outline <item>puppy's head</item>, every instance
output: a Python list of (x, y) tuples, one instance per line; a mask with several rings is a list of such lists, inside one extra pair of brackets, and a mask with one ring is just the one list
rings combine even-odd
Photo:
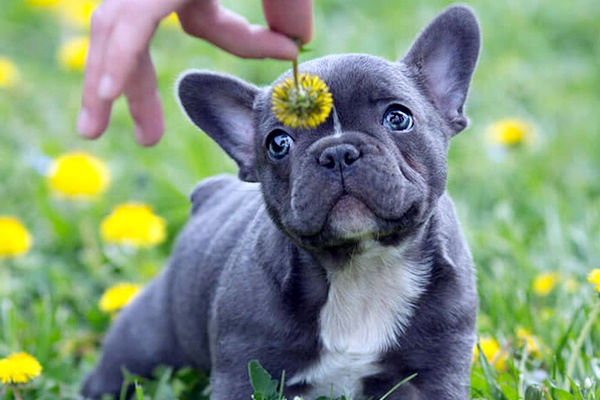
[[(200, 71), (187, 72), (178, 81), (178, 94), (181, 104), (193, 123), (213, 138), (238, 163), (240, 179), (260, 182), (267, 207), (275, 223), (297, 242), (309, 248), (333, 248), (355, 244), (365, 239), (394, 242), (408, 234), (425, 221), (445, 189), (447, 149), (450, 138), (465, 128), (468, 121), (462, 111), (480, 48), (479, 26), (472, 12), (464, 6), (453, 6), (444, 11), (418, 36), (407, 55), (395, 62), (368, 55), (338, 55), (319, 58), (300, 65), (300, 71), (318, 75), (326, 82), (332, 93), (334, 106), (331, 114), (323, 124), (314, 129), (291, 129), (281, 124), (271, 111), (272, 87), (260, 88), (230, 76)], [(275, 84), (290, 76), (289, 72), (278, 79)]]

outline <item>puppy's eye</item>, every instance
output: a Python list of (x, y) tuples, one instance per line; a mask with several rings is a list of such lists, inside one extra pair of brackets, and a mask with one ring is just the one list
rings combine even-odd
[(279, 160), (285, 157), (288, 153), (293, 144), (293, 140), (288, 134), (281, 130), (276, 130), (270, 134), (270, 137), (267, 142), (268, 153), (270, 158), (274, 160)]
[(386, 111), (384, 115), (382, 124), (389, 130), (394, 131), (405, 132), (411, 130), (414, 124), (413, 118), (410, 112), (407, 108), (397, 105), (391, 105)]

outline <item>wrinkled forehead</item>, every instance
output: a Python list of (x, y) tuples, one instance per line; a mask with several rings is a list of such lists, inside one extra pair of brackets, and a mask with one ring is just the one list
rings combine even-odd
[[(317, 75), (327, 83), (333, 96), (334, 106), (337, 112), (341, 114), (348, 110), (355, 109), (360, 106), (380, 102), (400, 102), (409, 105), (421, 96), (410, 76), (405, 65), (399, 62), (391, 62), (382, 58), (363, 54), (350, 54), (346, 55), (332, 55), (308, 61), (299, 65), (299, 71)], [(273, 86), (291, 76), (291, 71), (287, 71), (274, 82)], [(270, 101), (271, 91), (265, 94), (264, 102)]]
[(379, 57), (361, 54), (350, 54), (329, 56), (302, 63), (299, 67), (300, 72), (307, 72), (317, 75), (326, 81), (334, 97), (345, 102), (347, 96), (360, 97), (367, 99), (373, 99), (402, 96), (413, 97), (415, 88), (407, 74), (406, 68), (402, 63), (389, 61)]

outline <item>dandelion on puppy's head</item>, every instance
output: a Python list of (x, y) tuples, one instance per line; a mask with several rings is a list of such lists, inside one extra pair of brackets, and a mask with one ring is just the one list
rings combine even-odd
[(298, 75), (296, 82), (293, 78), (287, 78), (273, 88), (272, 97), (272, 110), (276, 118), (284, 125), (293, 128), (311, 129), (315, 128), (324, 122), (331, 112), (333, 105), (333, 99), (328, 86), (322, 79), (315, 75), (307, 73), (302, 73)]
[(4, 384), (20, 384), (29, 382), (32, 379), (40, 375), (43, 368), (37, 360), (37, 359), (26, 353), (22, 352), (12, 354), (6, 358), (0, 359), (0, 382)]

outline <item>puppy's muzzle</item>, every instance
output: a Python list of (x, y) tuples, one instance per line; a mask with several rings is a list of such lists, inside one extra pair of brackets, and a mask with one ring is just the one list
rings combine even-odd
[(320, 165), (327, 169), (335, 171), (343, 171), (349, 168), (353, 164), (360, 159), (362, 155), (358, 148), (351, 144), (333, 144), (323, 150), (318, 158), (318, 161)]

